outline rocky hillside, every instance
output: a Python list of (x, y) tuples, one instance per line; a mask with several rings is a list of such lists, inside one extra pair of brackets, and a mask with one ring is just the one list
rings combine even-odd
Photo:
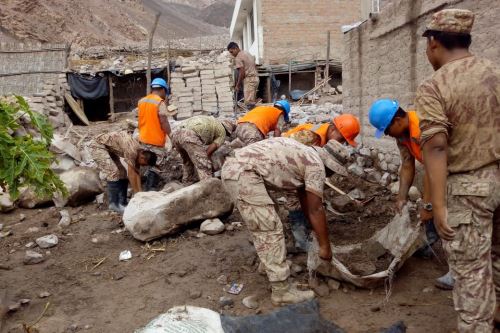
[(151, 25), (156, 11), (160, 11), (162, 14), (155, 38), (160, 42), (169, 39), (174, 39), (223, 34), (227, 33), (228, 20), (235, 0), (176, 0), (172, 1), (162, 0), (0, 0), (0, 36), (9, 36), (8, 39), (31, 40), (56, 43), (65, 42), (81, 47), (98, 46), (119, 46), (145, 43), (147, 39), (147, 32)]

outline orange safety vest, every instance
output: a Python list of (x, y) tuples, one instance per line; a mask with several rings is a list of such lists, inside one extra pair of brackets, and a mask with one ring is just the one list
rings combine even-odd
[(304, 130), (309, 130), (319, 135), (321, 139), (321, 141), (320, 145), (323, 146), (327, 143), (327, 134), (330, 123), (318, 124), (314, 125), (316, 124), (305, 123), (297, 126), (284, 133), (283, 136), (287, 137), (294, 133)]
[(166, 134), (162, 129), (159, 117), (159, 107), (163, 99), (157, 95), (153, 94), (149, 94), (140, 100), (138, 104), (138, 118), (139, 138), (140, 142), (156, 146), (164, 147), (166, 140)]
[(277, 125), (279, 117), (284, 113), (280, 110), (272, 106), (259, 106), (246, 113), (243, 117), (238, 120), (238, 123), (244, 123), (246, 122), (254, 124), (265, 137), (270, 131), (275, 129)]
[(423, 164), (423, 160), (422, 153), (420, 147), (420, 140), (421, 132), (419, 126), (419, 119), (417, 115), (416, 111), (408, 111), (409, 123), (409, 138), (404, 138), (400, 139), (400, 143), (407, 147), (411, 154), (416, 159)]

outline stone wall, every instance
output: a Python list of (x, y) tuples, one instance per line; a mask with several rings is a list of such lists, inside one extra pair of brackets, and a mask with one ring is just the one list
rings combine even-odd
[(290, 59), (294, 61), (326, 59), (327, 31), (331, 30), (330, 58), (335, 59), (340, 59), (342, 52), (342, 37), (341, 26), (361, 21), (361, 0), (316, 0), (312, 1), (292, 0), (277, 1), (273, 0), (262, 0), (261, 8), (264, 46), (263, 64), (272, 64), (288, 63)]
[(66, 45), (62, 44), (27, 44), (15, 42), (0, 42), (0, 95), (16, 94), (28, 96), (35, 93), (39, 93), (43, 90), (44, 82), (57, 79), (59, 73), (65, 73), (66, 62), (67, 56)]
[(423, 80), (434, 72), (425, 55), (426, 39), (421, 36), (429, 19), (433, 13), (444, 8), (462, 8), (472, 10), (476, 15), (475, 23), (472, 32), (473, 40), (471, 52), (497, 62), (500, 57), (500, 8), (497, 0), (395, 0), (388, 6), (383, 8), (376, 23), (369, 20), (344, 35), (345, 51), (343, 57), (343, 104), (344, 112), (358, 115), (362, 123), (362, 139), (365, 144), (372, 146), (380, 146), (396, 152), (393, 140), (388, 139), (374, 140), (374, 129), (368, 124), (367, 113), (372, 102), (379, 98), (390, 97), (398, 99), (404, 108), (412, 108), (416, 89)]

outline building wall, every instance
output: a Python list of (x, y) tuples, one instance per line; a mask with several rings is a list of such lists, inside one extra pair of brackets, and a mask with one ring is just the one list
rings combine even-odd
[(58, 45), (38, 44), (27, 44), (16, 42), (0, 42), (0, 95), (17, 94), (28, 96), (42, 91), (45, 82), (57, 79), (58, 75), (65, 72), (67, 54), (65, 45), (57, 44)]
[(361, 21), (361, 0), (313, 0), (309, 1), (295, 0), (261, 0), (261, 22), (263, 33), (263, 64), (283, 64), (289, 61), (326, 59), (327, 31), (331, 30), (330, 58), (340, 59), (342, 54), (342, 37), (341, 26)]
[(434, 72), (425, 55), (426, 39), (421, 36), (432, 13), (444, 8), (462, 8), (472, 10), (476, 15), (474, 26), (472, 32), (472, 52), (497, 62), (500, 57), (500, 8), (497, 0), (447, 0), (394, 0), (390, 6), (383, 8), (377, 22), (367, 21), (344, 35), (345, 51), (343, 58), (343, 103), (344, 111), (358, 115), (362, 123), (362, 141), (369, 145), (382, 145), (388, 150), (396, 149), (393, 140), (387, 139), (377, 140), (373, 139), (374, 129), (368, 124), (367, 113), (372, 102), (379, 98), (388, 97), (397, 98), (404, 108), (412, 108), (416, 89), (423, 80)]

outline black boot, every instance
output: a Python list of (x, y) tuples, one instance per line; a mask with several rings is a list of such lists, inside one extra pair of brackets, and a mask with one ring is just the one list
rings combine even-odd
[(148, 170), (146, 176), (146, 181), (144, 185), (144, 191), (152, 191), (156, 189), (158, 183), (160, 178), (158, 174), (155, 172), (151, 170)]
[(120, 179), (119, 182), (119, 187), (120, 185), (119, 192), (119, 202), (123, 207), (127, 206), (127, 199), (128, 183), (128, 179)]
[(109, 210), (116, 211), (114, 212), (123, 213), (124, 211), (124, 207), (120, 204), (119, 200), (120, 200), (119, 194), (120, 196), (120, 181), (108, 181), (107, 184), (108, 188), (108, 192)]

